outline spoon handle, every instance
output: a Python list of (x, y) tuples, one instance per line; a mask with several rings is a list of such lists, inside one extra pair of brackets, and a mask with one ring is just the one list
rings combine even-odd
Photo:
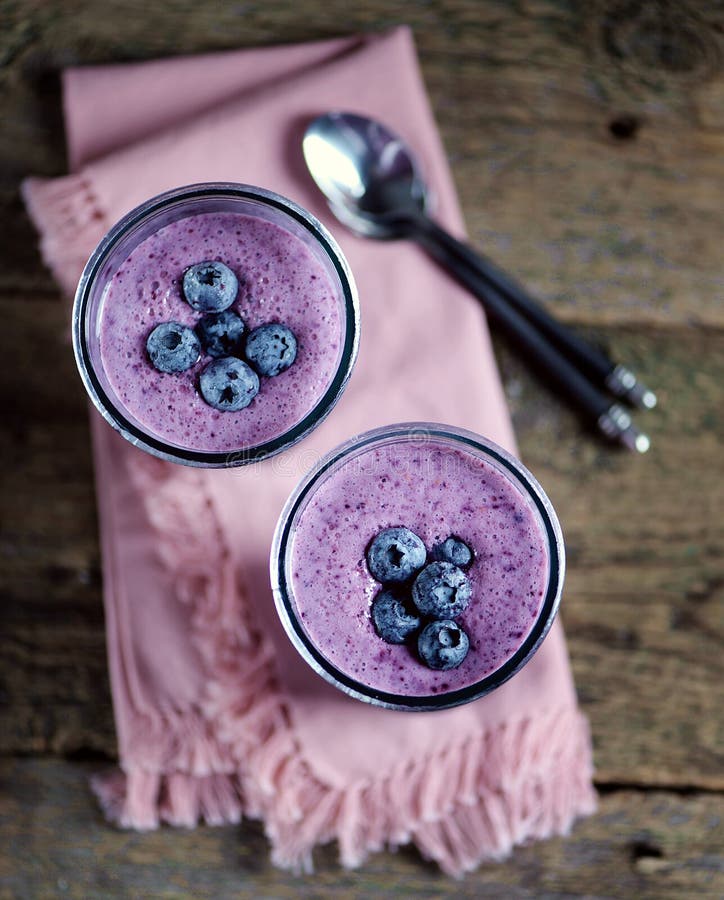
[(577, 408), (607, 436), (638, 452), (645, 452), (649, 446), (649, 439), (635, 427), (628, 412), (598, 389), (561, 351), (537, 325), (527, 318), (483, 272), (478, 264), (471, 265), (469, 257), (473, 252), (427, 217), (423, 217), (409, 220), (408, 232), (427, 252), (480, 300), (492, 319), (524, 352), (525, 358), (537, 366)]
[(415, 218), (414, 230), (427, 232), (430, 238), (439, 244), (444, 245), (452, 256), (456, 257), (496, 289), (588, 375), (590, 379), (604, 387), (612, 394), (637, 407), (650, 409), (656, 405), (656, 395), (635, 377), (633, 372), (624, 365), (613, 363), (603, 351), (583, 339), (565, 325), (555, 319), (514, 280), (485, 257), (463, 242), (456, 239), (425, 214)]

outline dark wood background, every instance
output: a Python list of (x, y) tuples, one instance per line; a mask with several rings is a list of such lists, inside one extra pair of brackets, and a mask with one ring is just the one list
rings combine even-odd
[[(2, 535), (0, 549), (0, 897), (367, 897), (724, 897), (724, 566), (722, 216), (724, 157), (723, 4), (712, 2), (530, 0), (526, 2), (335, 0), (232, 2), (108, 0), (0, 0), (0, 301), (2, 437), (0, 452)], [(25, 174), (61, 175), (65, 166), (57, 73), (63, 66), (311, 39), (402, 23), (413, 25), (424, 73), (465, 210), (472, 240), (529, 285), (556, 314), (636, 368), (659, 393), (661, 408), (640, 417), (653, 439), (650, 454), (638, 459), (600, 444), (498, 340), (496, 347), (524, 458), (546, 486), (564, 522), (571, 564), (563, 616), (582, 705), (592, 721), (601, 812), (576, 826), (571, 836), (519, 849), (508, 862), (485, 867), (457, 885), (409, 851), (378, 855), (356, 873), (339, 870), (334, 847), (318, 851), (316, 875), (299, 879), (272, 869), (259, 825), (140, 834), (116, 832), (103, 821), (87, 788), (87, 775), (114, 759), (115, 743), (105, 658), (100, 570), (85, 401), (66, 338), (66, 311), (39, 257), (34, 233), (20, 202), (17, 185)]]

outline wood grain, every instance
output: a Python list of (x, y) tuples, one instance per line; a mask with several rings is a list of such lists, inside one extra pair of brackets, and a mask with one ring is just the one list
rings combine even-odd
[[(406, 21), (414, 28), (424, 73), (458, 185), (472, 238), (502, 265), (516, 272), (567, 320), (592, 322), (643, 321), (722, 324), (720, 241), (724, 115), (717, 117), (716, 79), (721, 51), (719, 23), (703, 2), (675, 21), (683, 48), (678, 71), (655, 66), (657, 48), (643, 2), (630, 4), (622, 22), (616, 23), (617, 2), (595, 4), (587, 14), (566, 3), (541, 2), (529, 10), (507, 3), (474, 3), (458, 0), (417, 5), (373, 0), (357, 7), (331, 2), (246, 4), (171, 4), (67, 2), (61, 4), (17, 3), (14, 27), (5, 39), (10, 60), (1, 74), (0, 119), (15, 126), (0, 133), (0, 155), (7, 169), (5, 198), (0, 193), (0, 210), (7, 215), (18, 214), (11, 189), (24, 172), (54, 174), (64, 171), (57, 70), (64, 66), (324, 37), (339, 34), (341, 8), (346, 32), (383, 28)], [(30, 230), (25, 222), (0, 258), (0, 288), (24, 289)], [(624, 113), (637, 123), (625, 140), (612, 135), (611, 124)], [(660, 17), (664, 27), (670, 15), (662, 3)]]
[(543, 898), (575, 896), (661, 900), (685, 897), (716, 898), (724, 892), (724, 859), (721, 841), (721, 802), (713, 795), (687, 796), (658, 792), (619, 791), (603, 797), (597, 817), (579, 823), (568, 838), (552, 840), (516, 850), (509, 861), (486, 866), (458, 883), (442, 876), (410, 848), (375, 856), (357, 872), (340, 871), (335, 846), (321, 847), (315, 854), (315, 874), (299, 877), (272, 868), (268, 862), (268, 846), (258, 823), (242, 823), (240, 827), (200, 828), (193, 831), (165, 829), (145, 834), (115, 831), (104, 825), (85, 781), (93, 766), (54, 760), (7, 760), (0, 762), (0, 776), (4, 797), (0, 815), (0, 897), (27, 898), (65, 897), (92, 900), (116, 896), (166, 898), (298, 897), (340, 900), (377, 896), (417, 898)]
[[(724, 811), (724, 523), (724, 314), (721, 255), (724, 129), (723, 26), (720, 4), (597, 0), (589, 5), (545, 0), (527, 4), (444, 0), (416, 4), (371, 0), (355, 7), (337, 0), (272, 0), (263, 4), (71, 0), (58, 4), (22, 0), (0, 4), (0, 347), (2, 353), (0, 463), (0, 897), (251, 896), (364, 897), (375, 893), (415, 897), (712, 897), (724, 895), (721, 816)], [(260, 826), (138, 835), (117, 832), (103, 824), (85, 785), (90, 757), (115, 758), (115, 742), (105, 657), (100, 572), (86, 404), (66, 337), (67, 313), (43, 264), (17, 189), (22, 176), (65, 172), (58, 71), (65, 66), (314, 39), (402, 23), (412, 24), (425, 77), (474, 243), (531, 286), (555, 313), (632, 365), (659, 393), (660, 409), (639, 417), (654, 441), (649, 455), (638, 460), (598, 443), (498, 339), (496, 348), (524, 459), (543, 482), (562, 518), (570, 562), (562, 613), (581, 702), (592, 723), (602, 812), (577, 826), (571, 837), (518, 850), (512, 859), (453, 885), (410, 851), (378, 855), (356, 874), (339, 871), (332, 847), (320, 850), (316, 877), (299, 880), (270, 868)]]

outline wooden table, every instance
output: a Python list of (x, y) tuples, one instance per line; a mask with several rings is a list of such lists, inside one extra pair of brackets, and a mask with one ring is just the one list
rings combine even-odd
[[(518, 3), (441, 0), (408, 4), (386, 0), (231, 3), (70, 0), (56, 4), (22, 0), (0, 4), (0, 218), (8, 234), (0, 243), (3, 438), (0, 451), (2, 534), (0, 657), (0, 897), (362, 897), (376, 894), (415, 897), (724, 897), (724, 664), (724, 530), (722, 224), (724, 131), (723, 14), (721, 4), (596, 0), (588, 4), (551, 0)], [(660, 393), (660, 409), (641, 416), (654, 444), (641, 459), (600, 444), (499, 341), (495, 343), (524, 458), (546, 486), (566, 528), (570, 568), (563, 616), (580, 697), (593, 729), (601, 812), (576, 826), (571, 836), (520, 849), (509, 859), (453, 884), (409, 850), (376, 856), (357, 873), (338, 869), (334, 847), (318, 851), (316, 876), (297, 878), (271, 868), (259, 825), (135, 835), (105, 825), (87, 788), (87, 776), (115, 756), (115, 743), (105, 658), (99, 558), (85, 400), (66, 339), (66, 312), (37, 252), (35, 235), (19, 200), (18, 185), (24, 174), (61, 174), (65, 169), (57, 71), (67, 65), (310, 39), (403, 23), (413, 25), (425, 77), (457, 181), (472, 240), (527, 283), (557, 315), (631, 364)]]

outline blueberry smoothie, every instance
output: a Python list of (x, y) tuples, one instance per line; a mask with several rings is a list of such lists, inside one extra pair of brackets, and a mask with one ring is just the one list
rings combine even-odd
[(291, 637), (320, 674), (363, 699), (403, 708), (438, 708), (478, 697), (509, 677), (530, 656), (551, 623), (559, 597), (562, 577), (562, 548), (557, 520), (543, 492), (523, 467), (498, 448), (460, 437), (468, 433), (449, 430), (411, 439), (398, 429), (391, 438), (389, 427), (336, 461), (296, 499), (294, 509), (287, 510), (287, 530), (277, 602)]
[[(334, 286), (318, 260), (304, 244), (277, 225), (262, 219), (233, 213), (208, 213), (193, 215), (159, 229), (134, 249), (110, 280), (100, 323), (102, 360), (114, 390), (125, 407), (149, 430), (170, 442), (201, 450), (230, 451), (272, 439), (302, 419), (323, 394), (335, 373), (342, 339), (340, 317)], [(279, 323), (291, 330), (299, 348), (293, 365), (262, 383), (250, 404), (238, 410), (222, 410), (208, 404), (197, 385), (211, 358), (201, 342), (192, 364), (181, 372), (162, 372), (153, 365), (146, 348), (149, 333), (160, 324), (177, 323), (198, 334), (210, 315), (228, 310), (237, 314), (247, 335), (264, 324)], [(183, 274), (201, 261), (220, 261), (239, 279), (235, 299), (222, 310), (209, 309), (204, 317), (186, 301), (183, 290)]]
[(234, 465), (277, 452), (307, 433), (333, 407), (351, 371), (357, 346), (357, 297), (341, 252), (319, 223), (291, 202), (260, 189), (231, 185), (199, 185), (162, 195), (132, 213), (113, 230), (88, 263), (76, 297), (74, 339), (79, 366), (92, 399), (115, 428), (148, 451), (194, 465)]

